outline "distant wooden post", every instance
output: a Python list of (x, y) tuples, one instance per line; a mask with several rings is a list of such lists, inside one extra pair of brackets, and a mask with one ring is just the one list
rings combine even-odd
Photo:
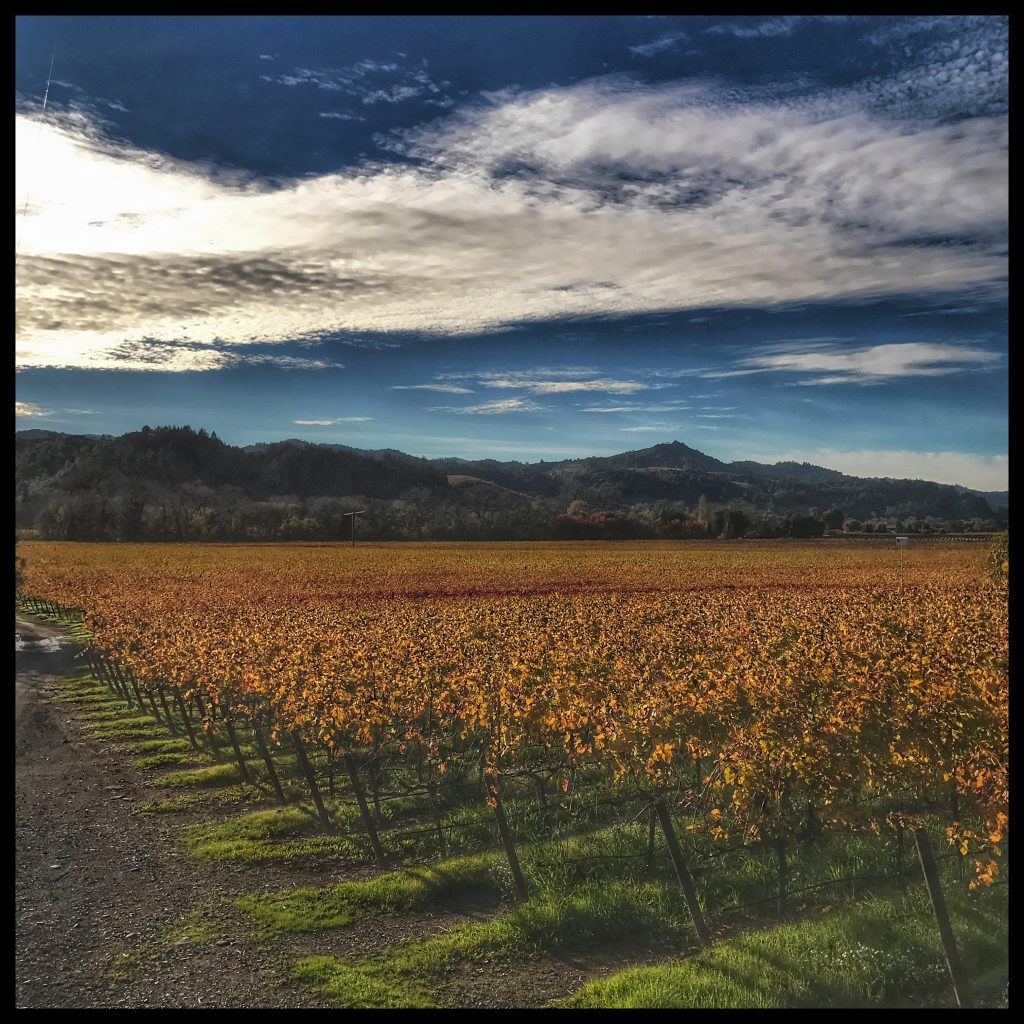
[(914, 829), (914, 837), (923, 873), (931, 902), (958, 1008), (966, 1006), (966, 979), (963, 972), (949, 918), (930, 841), (924, 829)]
[(355, 548), (355, 526), (356, 516), (366, 513), (366, 510), (360, 510), (354, 512), (344, 513), (344, 517), (350, 517), (351, 521), (351, 546)]
[(658, 798), (654, 805), (669, 851), (680, 884), (701, 945), (707, 946), (713, 939), (706, 923), (697, 896), (693, 878), (684, 860), (668, 810), (663, 798)]

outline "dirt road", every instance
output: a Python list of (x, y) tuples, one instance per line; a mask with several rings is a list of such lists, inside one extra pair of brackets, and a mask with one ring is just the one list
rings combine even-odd
[[(223, 939), (222, 944), (185, 942), (167, 948), (155, 941), (190, 909), (230, 895), (233, 887), (209, 866), (185, 860), (155, 821), (131, 813), (134, 806), (148, 798), (126, 756), (105, 753), (88, 736), (69, 705), (51, 701), (60, 674), (76, 670), (75, 646), (62, 630), (19, 615), (16, 620), (16, 999), (17, 1007), (317, 1007), (325, 1004), (286, 981), (285, 965), (273, 961), (267, 948)], [(110, 969), (151, 942), (159, 948), (140, 957), (127, 978), (114, 981)]]

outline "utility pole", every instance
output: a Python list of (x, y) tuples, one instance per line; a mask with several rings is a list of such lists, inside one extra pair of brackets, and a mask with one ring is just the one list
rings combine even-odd
[(355, 548), (355, 523), (356, 519), (355, 517), (361, 514), (365, 514), (366, 510), (360, 510), (360, 511), (345, 513), (342, 516), (351, 517), (351, 546)]

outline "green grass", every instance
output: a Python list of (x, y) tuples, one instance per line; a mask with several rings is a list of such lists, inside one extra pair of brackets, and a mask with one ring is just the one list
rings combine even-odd
[[(305, 857), (359, 859), (364, 855), (365, 839), (361, 836), (325, 834), (314, 810), (307, 805), (293, 805), (251, 812), (226, 821), (191, 826), (182, 831), (181, 842), (191, 855), (203, 860), (236, 862), (291, 861)], [(354, 809), (345, 808), (346, 815), (335, 805), (333, 820), (340, 825), (354, 825)]]
[[(685, 962), (633, 968), (587, 985), (557, 1005), (572, 1008), (705, 1008), (904, 1007), (953, 1006), (953, 996), (927, 895), (919, 891), (904, 897), (868, 900), (829, 914), (764, 931), (752, 931), (710, 947)], [(951, 918), (964, 968), (976, 995), (1002, 992), (1008, 973), (1006, 896), (995, 891), (971, 893), (959, 885), (946, 890)]]
[(102, 704), (93, 703), (90, 709), (81, 714), (82, 719), (91, 723), (104, 723), (116, 721), (154, 721), (151, 715), (128, 709), (124, 703), (119, 701), (109, 701)]
[(166, 728), (151, 717), (136, 715), (132, 717), (109, 722), (102, 722), (94, 727), (91, 738), (97, 741), (102, 742), (125, 739), (145, 739), (166, 737), (168, 734)]
[[(333, 832), (325, 833), (314, 809), (307, 803), (291, 804), (285, 807), (250, 812), (225, 821), (188, 827), (181, 840), (192, 855), (204, 860), (240, 862), (281, 861), (293, 862), (304, 857), (321, 859), (327, 857), (353, 862), (371, 860), (372, 853), (357, 807), (343, 798), (325, 798), (324, 802), (334, 826)], [(386, 815), (400, 815), (416, 804), (410, 800), (394, 800), (383, 806)]]
[(335, 1005), (342, 1008), (364, 1008), (381, 1009), (404, 1008), (432, 1008), (436, 1005), (426, 988), (419, 984), (407, 982), (395, 983), (382, 976), (365, 973), (356, 968), (349, 968), (333, 957), (323, 956), (310, 956), (299, 961), (293, 967), (292, 976), (319, 994), (326, 997)]
[(200, 767), (203, 763), (211, 760), (207, 755), (194, 751), (176, 751), (151, 754), (137, 758), (132, 762), (135, 767), (145, 771), (177, 765), (187, 765), (191, 767)]
[(541, 953), (560, 951), (590, 951), (625, 938), (678, 932), (685, 927), (681, 908), (664, 887), (648, 883), (632, 883), (597, 880), (583, 883), (565, 896), (550, 892), (538, 894), (505, 914), (488, 921), (462, 923), (438, 935), (393, 946), (373, 960), (354, 963), (330, 957), (307, 958), (296, 965), (295, 975), (341, 1006), (424, 1006), (432, 983), (438, 982), (446, 968), (468, 960), (520, 959)]
[(122, 709), (126, 709), (124, 702), (114, 696), (103, 686), (87, 687), (82, 686), (73, 688), (65, 687), (63, 692), (55, 694), (52, 699), (62, 703), (85, 705), (96, 709), (117, 707)]
[(180, 739), (173, 738), (167, 739), (144, 740), (139, 742), (120, 745), (118, 749), (123, 751), (135, 753), (141, 756), (160, 754), (181, 754), (194, 753), (198, 757), (200, 752), (195, 752), (187, 739)]
[(149, 780), (149, 785), (186, 788), (216, 788), (237, 784), (243, 781), (238, 764), (223, 763), (197, 768), (170, 772)]
[(471, 857), (455, 858), (431, 865), (384, 873), (368, 880), (343, 882), (327, 887), (298, 888), (275, 894), (250, 894), (236, 900), (236, 906), (250, 914), (263, 926), (273, 932), (293, 932), (342, 927), (372, 913), (396, 914), (442, 903), (456, 903), (476, 898), (497, 899), (509, 890), (509, 872), (502, 857), (497, 854), (482, 854)]
[(251, 805), (267, 799), (267, 792), (253, 785), (241, 783), (237, 785), (208, 789), (193, 789), (178, 793), (169, 798), (147, 802), (136, 808), (135, 813), (146, 815), (164, 815), (184, 813), (200, 810), (205, 811), (214, 811), (226, 808), (236, 808), (243, 805)]

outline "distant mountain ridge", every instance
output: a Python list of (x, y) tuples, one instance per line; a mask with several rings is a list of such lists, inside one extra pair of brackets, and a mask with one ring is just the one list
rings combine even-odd
[[(699, 508), (733, 510), (737, 522), (749, 523), (794, 515), (808, 515), (839, 522), (894, 517), (958, 521), (1006, 518), (1009, 492), (983, 492), (928, 481), (854, 477), (831, 469), (791, 461), (768, 465), (747, 461), (725, 463), (677, 440), (609, 456), (534, 462), (415, 457), (392, 449), (371, 450), (293, 439), (235, 447), (204, 431), (186, 427), (158, 427), (116, 436), (76, 435), (38, 429), (16, 432), (16, 511), (18, 528), (50, 531), (67, 509), (104, 495), (122, 511), (100, 510), (108, 519), (136, 515), (138, 530), (159, 510), (185, 505), (210, 509), (211, 531), (223, 531), (234, 509), (271, 504), (281, 516), (286, 505), (296, 522), (322, 520), (333, 503), (354, 499), (391, 503), (413, 524), (424, 509), (440, 520), (439, 507), (448, 507), (450, 521), (484, 529), (502, 521), (529, 521), (533, 532), (555, 529), (557, 519), (601, 516), (651, 523), (657, 531), (668, 517), (693, 518)], [(160, 526), (171, 536), (182, 526)]]

